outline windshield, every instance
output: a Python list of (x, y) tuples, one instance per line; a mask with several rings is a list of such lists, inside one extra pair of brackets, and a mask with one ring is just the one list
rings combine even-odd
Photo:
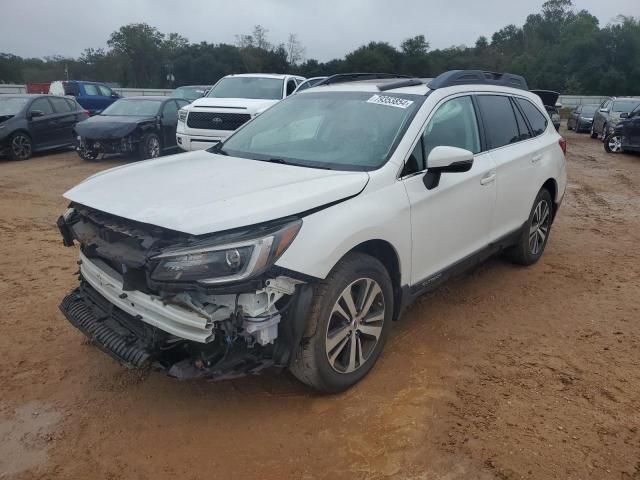
[(20, 112), (25, 106), (29, 99), (24, 97), (0, 97), (0, 116), (13, 116)]
[(267, 99), (272, 100), (280, 100), (283, 96), (283, 91), (284, 79), (257, 77), (228, 77), (220, 80), (211, 90), (208, 94), (207, 97), (226, 98)]
[(206, 89), (205, 87), (180, 87), (171, 92), (171, 97), (177, 98), (181, 98), (193, 101), (204, 96)]
[(640, 101), (636, 100), (621, 100), (613, 102), (612, 112), (631, 112), (634, 108), (640, 104)]
[(372, 170), (380, 167), (386, 162), (418, 109), (424, 100), (425, 96), (402, 94), (378, 94), (371, 92), (311, 92), (293, 96), (270, 108), (240, 129), (221, 145), (210, 150), (243, 158), (270, 161), (276, 161), (303, 166), (341, 170)]
[(596, 112), (599, 106), (597, 105), (584, 105), (582, 109), (581, 114), (585, 115), (588, 114), (592, 114)]
[(154, 116), (158, 115), (162, 101), (158, 100), (130, 99), (122, 99), (117, 101), (103, 111), (100, 115), (105, 116)]

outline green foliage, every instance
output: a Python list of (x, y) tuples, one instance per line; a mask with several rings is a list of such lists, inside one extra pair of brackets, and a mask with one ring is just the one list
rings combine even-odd
[(523, 74), (531, 87), (555, 90), (569, 94), (640, 95), (640, 21), (632, 17), (619, 16), (610, 24), (600, 28), (598, 19), (587, 11), (575, 9), (571, 0), (547, 0), (539, 12), (529, 15), (523, 26), (507, 25), (489, 36), (480, 36), (473, 46), (457, 46), (432, 50), (425, 36), (421, 34), (405, 39), (398, 48), (388, 43), (372, 41), (347, 54), (344, 58), (321, 62), (314, 59), (303, 59), (305, 51), (295, 34), (290, 34), (286, 41), (280, 44), (271, 43), (268, 30), (257, 24), (250, 34), (237, 35), (235, 45), (203, 43), (193, 44), (177, 33), (165, 34), (144, 23), (125, 25), (111, 35), (107, 42), (108, 49), (86, 49), (78, 59), (56, 57), (42, 59), (21, 57), (0, 52), (0, 83), (45, 82), (65, 78), (67, 71), (70, 78), (118, 83), (124, 86), (151, 87), (170, 87), (187, 84), (211, 84), (229, 73), (262, 72), (291, 72), (309, 77), (349, 72), (388, 72), (430, 78), (446, 70), (472, 68)]

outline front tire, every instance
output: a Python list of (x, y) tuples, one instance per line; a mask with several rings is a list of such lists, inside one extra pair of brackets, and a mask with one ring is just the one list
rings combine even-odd
[(539, 192), (535, 200), (528, 220), (525, 225), (519, 238), (518, 243), (505, 251), (505, 256), (513, 263), (526, 266), (532, 265), (538, 261), (544, 252), (549, 237), (553, 212), (553, 202), (550, 194), (548, 190), (543, 188)]
[(140, 142), (139, 147), (139, 157), (144, 160), (149, 159), (156, 158), (160, 156), (161, 152), (161, 147), (160, 140), (157, 134), (153, 133), (150, 133), (143, 136)]
[(9, 141), (9, 157), (13, 160), (24, 160), (28, 159), (32, 156), (33, 150), (32, 142), (30, 137), (25, 133), (19, 132), (12, 135)]
[(305, 334), (289, 368), (292, 374), (300, 381), (322, 392), (338, 392), (348, 389), (362, 379), (374, 365), (381, 353), (391, 328), (394, 304), (392, 283), (387, 270), (377, 259), (363, 253), (351, 253), (339, 262), (326, 279), (314, 287), (314, 295)]

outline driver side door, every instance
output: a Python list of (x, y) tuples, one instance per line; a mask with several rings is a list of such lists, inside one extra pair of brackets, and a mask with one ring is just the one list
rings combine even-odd
[[(489, 243), (491, 224), (496, 195), (496, 178), (495, 163), (488, 153), (482, 152), (480, 132), (475, 106), (471, 96), (465, 95), (443, 101), (437, 106), (430, 118), (408, 161), (402, 174), (410, 204), (412, 233), (412, 267), (411, 280), (414, 287), (421, 288), (444, 279), (449, 268), (482, 249)], [(425, 186), (426, 160), (435, 146), (449, 146), (467, 149), (475, 155), (472, 168), (468, 172), (443, 173), (437, 186), (430, 189)]]

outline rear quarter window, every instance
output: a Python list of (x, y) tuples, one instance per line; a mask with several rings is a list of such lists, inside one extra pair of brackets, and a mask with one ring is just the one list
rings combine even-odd
[(530, 101), (522, 98), (516, 98), (516, 101), (521, 108), (529, 123), (534, 137), (542, 134), (546, 130), (548, 123), (547, 117), (541, 113), (539, 109)]

